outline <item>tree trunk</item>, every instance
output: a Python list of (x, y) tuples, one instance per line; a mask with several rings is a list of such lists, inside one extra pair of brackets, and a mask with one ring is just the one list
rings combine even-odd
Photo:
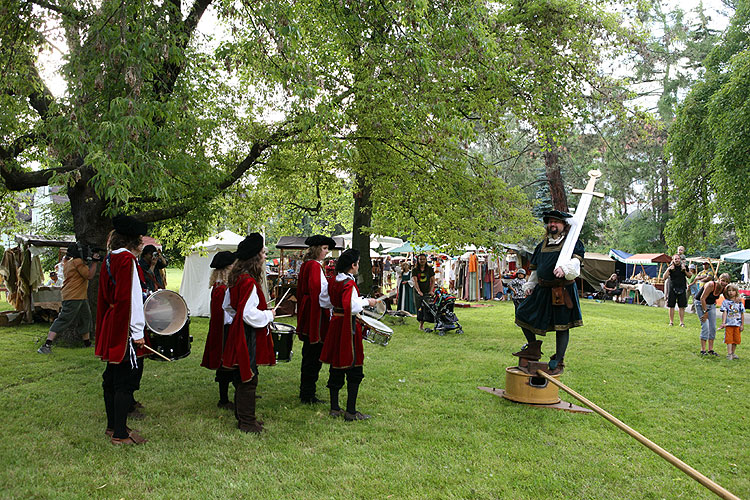
[(563, 181), (560, 169), (558, 152), (552, 141), (547, 140), (547, 145), (550, 149), (544, 152), (545, 169), (550, 188), (550, 193), (553, 206), (554, 209), (566, 212), (569, 212), (568, 204)]
[(370, 227), (372, 219), (372, 188), (368, 181), (364, 179), (358, 174), (355, 178), (354, 211), (352, 235), (352, 248), (357, 249), (360, 253), (359, 281), (361, 284), (360, 293), (363, 295), (369, 295), (372, 290), (373, 282), (372, 269), (370, 257), (370, 235), (362, 232), (362, 227)]
[[(103, 215), (106, 208), (106, 203), (98, 197), (89, 183), (93, 171), (87, 168), (81, 168), (81, 177), (68, 192), (74, 224), (76, 241), (92, 248), (105, 249), (107, 236), (112, 228), (111, 219)], [(88, 299), (94, 322), (96, 317), (99, 278), (103, 263), (96, 267), (96, 274), (88, 283)], [(91, 328), (92, 339), (94, 337), (95, 323)], [(104, 258), (105, 251), (100, 253)]]

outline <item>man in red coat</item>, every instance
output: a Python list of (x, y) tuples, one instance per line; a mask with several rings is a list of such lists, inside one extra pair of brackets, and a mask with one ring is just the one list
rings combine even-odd
[[(359, 252), (353, 248), (342, 253), (337, 262), (337, 276), (329, 282), (330, 301), (333, 307), (332, 317), (321, 355), (321, 361), (330, 365), (328, 385), (331, 399), (330, 415), (334, 417), (343, 416), (348, 421), (369, 419), (371, 417), (356, 410), (356, 403), (359, 386), (364, 377), (363, 370), (364, 357), (361, 326), (355, 321), (354, 316), (363, 310), (364, 306), (373, 306), (377, 303), (375, 299), (360, 297), (354, 276), (359, 270)], [(347, 383), (347, 399), (346, 412), (341, 409), (338, 398), (340, 389), (343, 387), (345, 378)]]
[(141, 236), (147, 233), (147, 224), (128, 216), (118, 216), (112, 219), (114, 230), (109, 234), (108, 245), (109, 252), (100, 275), (97, 310), (95, 355), (107, 364), (103, 377), (103, 391), (107, 420), (106, 434), (111, 437), (112, 444), (141, 444), (146, 441), (137, 432), (127, 428), (127, 417), (136, 383), (138, 362), (137, 358), (145, 354), (143, 347), (145, 340), (144, 334), (145, 320), (143, 312), (143, 296), (137, 258), (142, 246)]
[(316, 396), (316, 385), (321, 367), (320, 357), (325, 337), (330, 320), (330, 300), (328, 294), (328, 284), (322, 262), (329, 250), (335, 248), (335, 241), (331, 238), (321, 235), (315, 235), (305, 239), (305, 244), (309, 246), (299, 273), (296, 294), (298, 302), (298, 311), (297, 334), (303, 343), (301, 367), (300, 388), (299, 396), (301, 401), (306, 404), (326, 403)]

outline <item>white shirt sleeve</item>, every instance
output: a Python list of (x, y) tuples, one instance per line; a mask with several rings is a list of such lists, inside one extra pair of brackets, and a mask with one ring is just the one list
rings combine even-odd
[(140, 285), (140, 281), (135, 261), (133, 261), (132, 266), (131, 295), (131, 307), (130, 322), (129, 327), (132, 340), (138, 340), (144, 337), (145, 318), (143, 308), (143, 299), (142, 290)]
[(352, 294), (351, 301), (351, 311), (353, 315), (357, 314), (363, 311), (364, 306), (369, 305), (369, 301), (367, 298), (359, 296)]
[(243, 319), (245, 323), (255, 328), (260, 328), (264, 327), (273, 321), (273, 312), (269, 310), (262, 311), (258, 309), (259, 299), (257, 292), (257, 286), (254, 286), (245, 305), (243, 313)]
[(564, 264), (560, 266), (565, 273), (565, 279), (569, 281), (575, 279), (580, 276), (580, 261), (576, 258), (572, 258), (571, 260)]
[(224, 312), (224, 318), (225, 324), (232, 324), (236, 312), (231, 306), (230, 301), (230, 297), (229, 288), (225, 292), (224, 299), (222, 304), (222, 308)]
[(321, 268), (321, 289), (319, 297), (319, 303), (320, 307), (328, 309), (332, 309), (333, 307), (331, 303), (328, 288), (328, 282), (325, 275)]
[(524, 293), (532, 291), (536, 286), (538, 282), (538, 276), (535, 270), (531, 272), (527, 282), (523, 285), (522, 289)]

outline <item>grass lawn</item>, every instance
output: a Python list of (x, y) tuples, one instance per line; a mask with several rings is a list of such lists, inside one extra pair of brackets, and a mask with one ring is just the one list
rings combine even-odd
[[(365, 379), (360, 389), (359, 410), (374, 415), (372, 421), (349, 423), (327, 417), (327, 407), (307, 407), (297, 401), (301, 344), (296, 340), (293, 362), (260, 368), (258, 412), (268, 431), (259, 436), (237, 432), (233, 415), (216, 407), (218, 396), (212, 373), (200, 367), (208, 319), (192, 319), (193, 351), (188, 358), (172, 363), (148, 361), (138, 399), (145, 404), (146, 420), (128, 422), (150, 440), (145, 446), (114, 448), (104, 436), (105, 419), (101, 391), (102, 364), (93, 355), (93, 349), (56, 347), (49, 357), (34, 352), (48, 329), (45, 324), (0, 329), (0, 419), (2, 423), (0, 487), (1, 498), (172, 498), (493, 499), (634, 499), (715, 498), (710, 492), (596, 414), (583, 415), (519, 405), (478, 390), (477, 386), (504, 387), (504, 367), (516, 364), (510, 353), (521, 345), (523, 336), (513, 324), (513, 304), (492, 302), (491, 307), (456, 310), (466, 333), (441, 337), (417, 331), (415, 320), (396, 327), (389, 347), (366, 344)], [(738, 361), (698, 356), (698, 318), (687, 316), (687, 328), (667, 327), (667, 310), (639, 306), (582, 301), (585, 326), (573, 330), (563, 382), (740, 497), (750, 498), (750, 434), (747, 365), (750, 353), (740, 346)], [(325, 366), (318, 384), (320, 396), (327, 399)], [(552, 336), (542, 349), (549, 355), (555, 340)], [(169, 288), (178, 288), (179, 277), (170, 275)], [(561, 392), (563, 400), (576, 401)]]

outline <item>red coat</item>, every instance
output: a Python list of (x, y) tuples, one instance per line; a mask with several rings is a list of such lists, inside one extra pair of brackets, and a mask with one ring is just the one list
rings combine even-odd
[(339, 368), (343, 369), (355, 366), (362, 366), (364, 361), (362, 329), (360, 323), (356, 323), (356, 328), (352, 331), (351, 297), (354, 293), (358, 297), (359, 292), (354, 280), (349, 279), (338, 282), (334, 278), (329, 280), (329, 293), (332, 305), (336, 308), (344, 310), (344, 314), (334, 313), (325, 339), (320, 359), (322, 362), (330, 364), (334, 368)]
[(239, 368), (242, 382), (249, 382), (254, 376), (251, 365), (250, 348), (254, 350), (257, 365), (276, 365), (275, 350), (272, 337), (267, 326), (256, 329), (255, 345), (247, 345), (245, 333), (245, 323), (243, 317), (244, 309), (253, 289), (257, 289), (257, 294), (259, 298), (258, 310), (267, 310), (265, 297), (261, 289), (257, 285), (254, 279), (247, 274), (241, 274), (234, 286), (229, 289), (230, 295), (230, 303), (236, 313), (228, 332), (228, 336), (222, 357), (222, 366), (226, 368)]
[(221, 365), (221, 360), (223, 348), (224, 326), (224, 311), (222, 307), (227, 285), (222, 283), (216, 283), (212, 288), (211, 293), (209, 329), (204, 350), (201, 366), (214, 370), (218, 369)]
[(305, 341), (304, 337), (308, 337), (309, 342), (313, 344), (324, 341), (330, 322), (330, 314), (328, 310), (320, 307), (319, 298), (321, 291), (321, 275), (324, 267), (317, 261), (309, 260), (302, 264), (299, 273), (297, 284), (298, 311), (297, 332), (300, 339)]
[[(127, 251), (108, 254), (109, 264), (109, 272), (105, 263), (102, 267), (99, 281), (95, 341), (95, 355), (103, 361), (119, 364), (126, 355), (129, 337), (131, 306), (132, 267), (136, 259), (132, 253)], [(146, 350), (141, 347), (136, 350), (136, 355), (140, 357), (146, 354)], [(148, 343), (148, 338), (144, 330), (144, 336)], [(140, 268), (136, 265), (140, 277)], [(142, 303), (135, 306), (142, 307)]]

